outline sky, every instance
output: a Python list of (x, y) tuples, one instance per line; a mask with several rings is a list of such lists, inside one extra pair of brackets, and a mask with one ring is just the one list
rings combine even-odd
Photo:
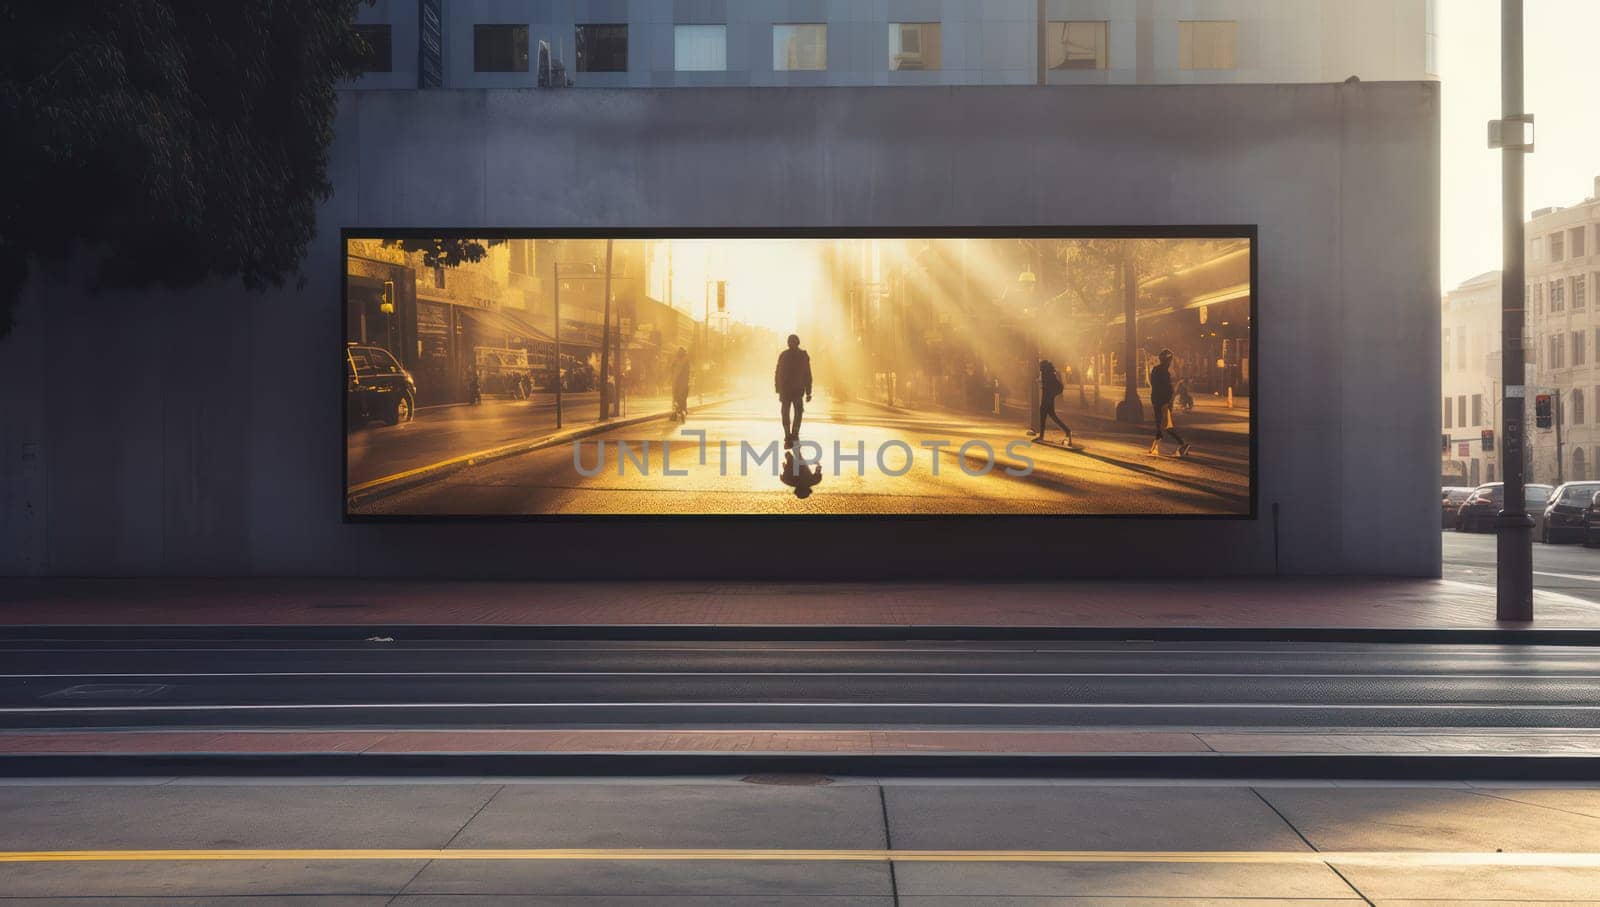
[[(1438, 0), (1437, 14), (1439, 75), (1441, 83), (1441, 283), (1446, 292), (1476, 274), (1501, 267), (1501, 153), (1487, 149), (1486, 122), (1500, 117), (1500, 0)], [(1573, 205), (1594, 194), (1594, 178), (1600, 174), (1600, 8), (1600, 0), (1525, 0), (1525, 106), (1536, 118), (1535, 152), (1526, 160), (1526, 215), (1540, 207)]]

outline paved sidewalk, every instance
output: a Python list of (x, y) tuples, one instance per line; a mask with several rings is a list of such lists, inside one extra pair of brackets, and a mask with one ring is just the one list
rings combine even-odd
[(990, 756), (1209, 754), (1215, 756), (1362, 755), (1519, 756), (1600, 756), (1600, 731), (1510, 731), (1478, 728), (1444, 730), (1183, 731), (1003, 730), (965, 731), (925, 730), (650, 730), (646, 729), (426, 730), (356, 730), (30, 731), (0, 732), (0, 759), (6, 756), (109, 754), (149, 756), (165, 755), (324, 754), (427, 755), (637, 754), (891, 756), (913, 755)]
[[(1122, 628), (1479, 630), (1530, 626), (1496, 623), (1493, 587), (1438, 579), (1335, 578), (1315, 579), (1260, 578), (1157, 581), (1076, 581), (1028, 583), (829, 583), (412, 581), (379, 579), (0, 579), (0, 626), (386, 626), (390, 625), (664, 627), (977, 627)], [(1600, 629), (1600, 605), (1554, 592), (1536, 592), (1536, 630)]]

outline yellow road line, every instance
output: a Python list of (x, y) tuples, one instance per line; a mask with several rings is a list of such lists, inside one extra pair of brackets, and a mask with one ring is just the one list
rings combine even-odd
[(1329, 864), (1403, 867), (1488, 866), (1600, 868), (1600, 852), (1401, 852), (1367, 851), (1333, 852), (1291, 851), (1093, 851), (963, 850), (621, 849), (599, 849), (336, 849), (120, 850), (24, 851), (0, 852), (1, 863), (253, 861), (611, 861), (930, 862), (1289, 864)]

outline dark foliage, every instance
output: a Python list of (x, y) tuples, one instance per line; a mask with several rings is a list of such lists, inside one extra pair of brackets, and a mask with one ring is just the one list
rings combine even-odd
[(407, 252), (420, 252), (423, 256), (423, 264), (427, 267), (455, 267), (465, 262), (476, 263), (486, 256), (488, 248), (502, 244), (506, 240), (481, 240), (462, 238), (433, 238), (429, 239), (391, 239), (383, 241), (383, 245), (400, 248)]
[(98, 288), (187, 287), (212, 278), (239, 279), (252, 288), (280, 285), (294, 273), (314, 232), (316, 205), (331, 192), (326, 170), (338, 80), (354, 74), (367, 48), (351, 26), (361, 0), (28, 0), (0, 4), (0, 145), (11, 171), (0, 193), (0, 335), (10, 328), (12, 310), (30, 265), (57, 263), (80, 251), (95, 264), (89, 282)]

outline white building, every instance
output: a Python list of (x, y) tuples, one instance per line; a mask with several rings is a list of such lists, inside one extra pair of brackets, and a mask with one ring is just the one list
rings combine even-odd
[(1528, 224), (1527, 292), (1531, 316), (1528, 330), (1539, 393), (1559, 394), (1559, 405), (1552, 408), (1559, 424), (1559, 449), (1556, 428), (1533, 431), (1534, 477), (1542, 482), (1595, 478), (1600, 472), (1600, 371), (1596, 361), (1600, 346), (1600, 318), (1595, 296), (1600, 283), (1600, 179), (1596, 177), (1593, 196), (1568, 207), (1539, 209)]
[(378, 56), (354, 88), (512, 88), (538, 85), (540, 44), (547, 45), (575, 87), (633, 87), (1271, 83), (1341, 82), (1353, 75), (1367, 81), (1411, 81), (1436, 79), (1435, 0), (814, 0), (378, 0), (358, 13)]
[[(1497, 480), (1500, 367), (1501, 306), (1501, 271), (1485, 272), (1460, 284), (1444, 296), (1441, 309), (1442, 435), (1450, 439), (1444, 450), (1444, 471), (1451, 472), (1451, 466), (1464, 472), (1468, 485)], [(1482, 432), (1494, 429), (1497, 440), (1494, 451), (1483, 451)]]

